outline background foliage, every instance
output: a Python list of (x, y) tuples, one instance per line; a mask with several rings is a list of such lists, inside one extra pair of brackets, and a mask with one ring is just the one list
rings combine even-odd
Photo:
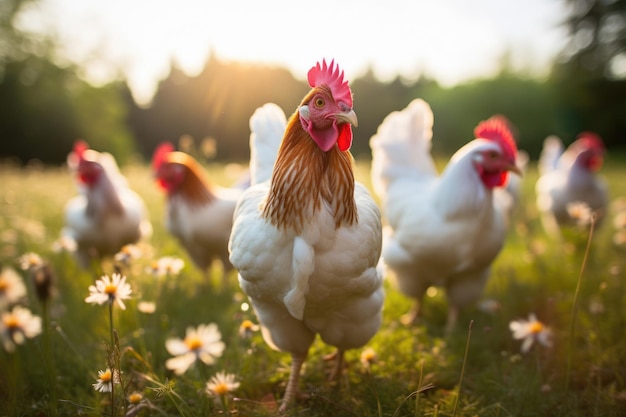
[[(248, 120), (255, 108), (269, 101), (277, 103), (290, 115), (309, 86), (284, 68), (223, 61), (212, 55), (197, 76), (186, 75), (172, 62), (170, 74), (161, 82), (150, 106), (142, 108), (135, 103), (124, 80), (100, 87), (91, 86), (80, 78), (80, 68), (54, 62), (54, 34), (46, 39), (33, 39), (13, 28), (13, 18), (25, 4), (36, 0), (2, 0), (0, 24), (0, 156), (16, 158), (23, 164), (34, 158), (54, 165), (63, 162), (75, 139), (84, 138), (95, 149), (112, 152), (123, 164), (136, 152), (147, 160), (158, 143), (190, 136), (200, 143), (207, 138), (217, 146), (217, 159), (244, 161), (248, 158)], [(448, 155), (471, 139), (474, 125), (496, 113), (504, 114), (517, 126), (519, 146), (535, 157), (544, 138), (551, 134), (559, 134), (567, 144), (582, 130), (596, 130), (611, 148), (623, 146), (626, 135), (626, 83), (624, 76), (626, 17), (626, 1), (567, 0), (571, 13), (562, 20), (570, 32), (570, 42), (555, 63), (548, 79), (534, 79), (510, 70), (506, 55), (502, 58), (500, 74), (491, 79), (479, 79), (449, 88), (442, 87), (426, 75), (416, 80), (397, 79), (386, 83), (377, 80), (371, 72), (351, 80), (360, 125), (356, 131), (353, 152), (357, 155), (369, 155), (368, 142), (385, 116), (392, 111), (401, 109), (415, 97), (422, 97), (431, 103), (435, 116), (435, 151)]]

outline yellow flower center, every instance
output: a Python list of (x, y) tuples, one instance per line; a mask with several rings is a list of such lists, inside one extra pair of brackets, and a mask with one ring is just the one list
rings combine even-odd
[(104, 292), (105, 293), (109, 295), (115, 295), (115, 294), (117, 290), (117, 286), (112, 284), (110, 284), (105, 287)]
[(110, 370), (107, 370), (100, 375), (100, 380), (103, 382), (110, 382), (112, 378), (112, 374)]
[(241, 328), (245, 330), (249, 330), (253, 328), (254, 326), (254, 324), (249, 320), (244, 320), (241, 325)]
[(5, 325), (8, 329), (16, 329), (20, 327), (20, 324), (17, 318), (13, 315), (8, 315), (3, 318), (3, 321)]
[(202, 341), (197, 337), (189, 337), (184, 340), (184, 342), (190, 350), (194, 351), (199, 349), (202, 345)]
[(223, 395), (228, 393), (229, 392), (229, 388), (227, 384), (224, 382), (219, 382), (218, 384), (217, 382), (213, 388), (213, 391), (218, 395)]
[(0, 293), (5, 292), (9, 286), (9, 284), (6, 280), (2, 279), (1, 281), (0, 279)]
[(537, 321), (534, 322), (529, 325), (529, 329), (530, 333), (535, 334), (542, 332), (544, 328), (544, 326), (541, 322)]
[(132, 393), (128, 398), (129, 402), (132, 404), (137, 404), (143, 399), (143, 395), (140, 393)]
[(364, 351), (362, 356), (363, 360), (368, 361), (366, 362), (371, 362), (375, 359), (376, 355), (374, 351)]

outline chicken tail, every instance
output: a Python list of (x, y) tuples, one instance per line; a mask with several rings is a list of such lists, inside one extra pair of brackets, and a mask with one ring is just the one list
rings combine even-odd
[(372, 150), (372, 183), (375, 191), (382, 198), (385, 194), (387, 189), (395, 179), (410, 177), (416, 178), (425, 177), (432, 177), (436, 175), (436, 168), (430, 152), (432, 135), (433, 115), (430, 106), (423, 99), (414, 99), (404, 110), (391, 112), (383, 121), (370, 141), (370, 146)]
[(286, 118), (284, 112), (278, 105), (272, 103), (268, 103), (256, 109), (250, 120), (250, 127), (251, 131), (250, 140), (250, 173), (252, 185), (269, 180), (271, 177), (275, 160), (283, 137), (286, 126)]
[(550, 135), (544, 140), (542, 149), (538, 163), (538, 170), (540, 175), (550, 172), (556, 169), (559, 159), (564, 151), (564, 146), (560, 138), (554, 135)]

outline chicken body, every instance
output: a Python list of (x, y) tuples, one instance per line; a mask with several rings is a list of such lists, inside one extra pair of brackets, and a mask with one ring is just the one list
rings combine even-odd
[(494, 121), (485, 131), (484, 137), (471, 141), (455, 153), (442, 173), (438, 174), (430, 153), (433, 118), (430, 108), (424, 100), (416, 99), (405, 110), (388, 115), (370, 141), (373, 153), (372, 176), (373, 184), (382, 201), (383, 212), (388, 224), (385, 229), (382, 259), (384, 264), (393, 275), (399, 288), (405, 295), (415, 298), (415, 308), (402, 320), (414, 323), (421, 315), (421, 303), (426, 290), (431, 286), (445, 286), (449, 306), (448, 331), (455, 325), (459, 310), (476, 302), (481, 295), (488, 278), (491, 264), (503, 247), (506, 234), (504, 208), (499, 206), (494, 196), (494, 189), (505, 184), (507, 170), (518, 171), (515, 165), (516, 149), (511, 135), (502, 140), (498, 136), (507, 136), (506, 123)]
[(92, 261), (115, 254), (126, 244), (135, 243), (143, 237), (148, 237), (152, 231), (143, 199), (128, 187), (126, 180), (121, 174), (113, 157), (107, 153), (100, 153), (90, 149), (82, 141), (76, 143), (73, 150), (68, 157), (68, 165), (71, 171), (75, 172), (80, 193), (68, 201), (64, 209), (65, 217), (65, 225), (62, 234), (73, 239), (77, 243), (76, 258), (82, 267), (88, 267)]
[(243, 188), (224, 188), (210, 183), (199, 163), (191, 156), (182, 152), (175, 152), (170, 144), (166, 143), (156, 149), (153, 159), (153, 167), (157, 180), (166, 193), (167, 197), (165, 220), (166, 229), (174, 236), (185, 249), (196, 266), (206, 274), (215, 259), (221, 260), (223, 268), (223, 284), (227, 286), (227, 276), (233, 268), (228, 258), (228, 242), (232, 225), (233, 213), (237, 202), (242, 193)]
[(559, 235), (561, 227), (574, 226), (582, 220), (573, 215), (572, 205), (582, 203), (588, 207), (590, 211), (596, 213), (598, 225), (606, 213), (608, 201), (608, 191), (606, 183), (597, 173), (602, 164), (605, 150), (601, 139), (596, 135), (590, 132), (584, 132), (565, 151), (561, 140), (555, 136), (546, 137), (539, 164), (540, 176), (536, 184), (537, 206), (541, 214), (544, 227), (549, 234)]
[[(251, 119), (251, 158), (252, 186), (243, 193), (235, 212), (235, 219), (230, 241), (230, 259), (239, 272), (239, 285), (248, 296), (260, 322), (265, 341), (272, 347), (292, 354), (292, 369), (281, 408), (285, 409), (295, 398), (301, 366), (311, 345), (318, 334), (324, 342), (338, 349), (336, 371), (340, 370), (344, 350), (362, 347), (375, 335), (381, 324), (384, 295), (381, 272), (377, 269), (382, 243), (382, 229), (379, 209), (365, 187), (354, 181), (352, 157), (348, 151), (351, 141), (350, 124), (357, 124), (350, 93), (346, 94), (347, 84), (342, 83), (343, 73), (324, 64), (309, 71), (309, 82), (313, 88), (289, 120), (283, 138), (284, 115), (277, 106), (268, 104), (257, 110)], [(316, 68), (326, 73), (323, 82), (314, 80)], [(278, 155), (271, 153), (280, 144)]]

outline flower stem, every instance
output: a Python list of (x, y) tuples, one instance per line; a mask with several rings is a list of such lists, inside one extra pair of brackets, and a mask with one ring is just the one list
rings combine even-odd
[(49, 390), (48, 408), (51, 416), (57, 416), (58, 414), (56, 383), (56, 374), (54, 365), (51, 340), (50, 317), (50, 306), (48, 300), (43, 300), (42, 305), (43, 337), (46, 375), (48, 380)]
[(458, 407), (462, 384), (464, 376), (465, 369), (467, 361), (472, 329), (473, 323), (472, 319), (469, 324), (467, 340), (461, 372), (459, 380), (458, 392), (456, 397), (452, 417), (456, 416), (457, 411)]
[(115, 389), (116, 371), (115, 348), (114, 330), (113, 323), (113, 303), (109, 301), (109, 311), (110, 333), (110, 355), (114, 357), (109, 359), (109, 366), (111, 370), (111, 388), (110, 392), (111, 402), (111, 416), (115, 417)]
[(565, 393), (569, 391), (571, 372), (572, 355), (574, 338), (575, 325), (577, 313), (577, 307), (579, 294), (584, 270), (585, 270), (592, 240), (596, 218), (596, 213), (593, 213), (591, 217), (590, 226), (587, 242), (578, 278), (573, 300), (569, 334), (566, 375), (566, 380)]

